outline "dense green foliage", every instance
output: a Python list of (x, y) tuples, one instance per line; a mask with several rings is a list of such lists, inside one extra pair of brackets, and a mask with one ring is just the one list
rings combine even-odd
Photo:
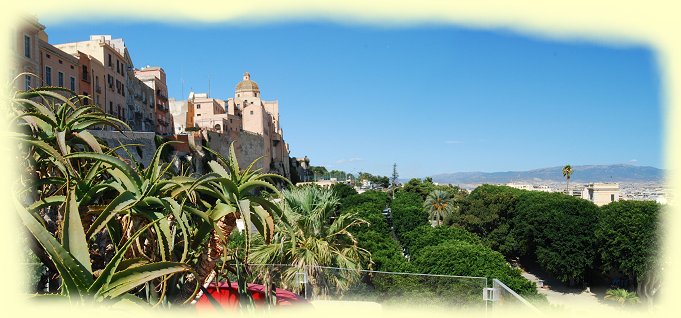
[(446, 191), (455, 202), (460, 202), (467, 195), (467, 191), (456, 186), (448, 185), (435, 185), (432, 181), (432, 179), (428, 177), (423, 180), (414, 178), (405, 183), (400, 190), (400, 192), (408, 192), (418, 194), (421, 198), (421, 200), (425, 200), (428, 194), (435, 190), (439, 190)]
[(522, 277), (519, 270), (511, 267), (506, 261), (502, 254), (482, 245), (463, 241), (451, 240), (438, 245), (430, 246), (425, 247), (413, 256), (412, 261), (416, 269), (423, 273), (481, 277), (496, 278), (521, 295), (533, 294), (537, 293), (535, 284)]
[(336, 183), (331, 186), (331, 189), (335, 195), (338, 199), (343, 200), (348, 197), (358, 194), (356, 190), (351, 186), (344, 183)]
[(438, 245), (450, 241), (459, 241), (481, 245), (481, 241), (479, 237), (474, 234), (469, 232), (462, 228), (454, 226), (450, 227), (433, 227), (429, 225), (425, 225), (417, 228), (410, 232), (406, 233), (401, 241), (404, 246), (410, 255), (416, 254), (426, 247)]
[(469, 231), (478, 234), (487, 245), (507, 256), (511, 256), (523, 247), (516, 243), (513, 237), (509, 236), (512, 225), (511, 221), (516, 216), (516, 207), (522, 191), (508, 187), (504, 187), (488, 185), (483, 185), (478, 187), (474, 190), (463, 200), (460, 215), (455, 221)]
[(420, 226), (429, 224), (428, 219), (428, 214), (423, 209), (423, 201), (419, 195), (415, 193), (401, 191), (397, 193), (395, 198), (392, 202), (391, 207), (395, 232), (398, 238), (402, 239), (405, 234)]
[[(380, 271), (426, 273), (465, 276), (478, 276), (500, 279), (524, 295), (536, 295), (536, 287), (524, 278), (506, 262), (502, 255), (481, 244), (480, 238), (462, 228), (445, 226), (434, 228), (427, 222), (427, 215), (422, 206), (423, 199), (415, 192), (399, 191), (391, 205), (395, 229), (400, 241), (393, 239), (384, 218), (380, 213), (387, 198), (383, 193), (369, 192), (346, 198), (343, 204), (344, 208), (353, 211), (363, 210), (363, 217), (373, 218), (368, 228), (354, 231), (360, 245), (371, 252), (375, 269)], [(413, 276), (377, 275), (370, 280), (374, 288), (387, 295), (430, 295), (431, 300), (446, 296), (452, 298), (467, 299), (472, 302), (479, 297), (479, 289), (483, 287), (479, 280)], [(402, 248), (406, 248), (411, 261), (402, 253)], [(457, 260), (463, 256), (466, 260)], [(433, 255), (439, 259), (432, 259)]]
[(614, 202), (600, 208), (588, 201), (558, 193), (549, 193), (519, 190), (503, 186), (482, 185), (471, 192), (462, 203), (461, 215), (456, 219), (456, 223), (468, 230), (479, 235), (485, 244), (509, 258), (527, 256), (564, 283), (575, 284), (584, 281), (586, 272), (599, 266), (604, 274), (620, 272), (638, 280), (640, 275), (645, 275), (645, 284), (655, 293), (659, 276), (654, 274), (654, 262), (659, 254), (659, 213), (661, 206), (653, 202), (627, 201)]
[(589, 201), (561, 194), (519, 190), (503, 186), (484, 185), (475, 189), (464, 201), (461, 215), (458, 221), (461, 226), (481, 236), (487, 245), (509, 257), (518, 256), (530, 256), (543, 268), (563, 282), (572, 284), (582, 281), (587, 270), (593, 267), (594, 263), (595, 230), (598, 223), (598, 207)]
[(648, 271), (655, 270), (654, 265), (660, 245), (660, 214), (661, 206), (655, 202), (639, 201), (618, 201), (601, 207), (600, 218), (596, 232), (597, 246), (597, 251), (604, 272), (613, 271), (620, 271), (632, 277), (640, 277), (645, 275)]
[(510, 234), (517, 240), (516, 253), (534, 256), (540, 266), (563, 282), (572, 284), (583, 281), (587, 270), (593, 268), (595, 253), (595, 230), (598, 223), (598, 206), (588, 201), (558, 193), (548, 193), (528, 191), (522, 194), (517, 207), (517, 215), (513, 220), (513, 229)]

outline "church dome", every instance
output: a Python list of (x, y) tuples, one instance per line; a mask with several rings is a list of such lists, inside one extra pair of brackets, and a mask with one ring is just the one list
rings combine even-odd
[(244, 72), (243, 80), (237, 84), (236, 89), (236, 93), (249, 92), (254, 92), (259, 93), (259, 88), (256, 82), (250, 80), (250, 75), (247, 71), (245, 74)]

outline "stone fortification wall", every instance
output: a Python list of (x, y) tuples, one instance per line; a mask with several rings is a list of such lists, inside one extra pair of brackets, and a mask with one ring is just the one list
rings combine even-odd
[[(107, 145), (112, 148), (128, 144), (142, 144), (138, 147), (132, 146), (128, 148), (128, 152), (132, 155), (133, 159), (141, 163), (145, 167), (149, 166), (150, 163), (156, 150), (156, 146), (154, 141), (155, 133), (151, 132), (136, 132), (128, 131), (124, 132), (95, 130), (88, 131), (94, 136), (99, 139)], [(125, 158), (130, 158), (124, 149), (119, 149), (115, 153)]]
[[(211, 131), (208, 131), (208, 140), (207, 144), (209, 148), (219, 153), (227, 159), (229, 156), (229, 149), (230, 145), (234, 140), (235, 144), (235, 151), (240, 168), (244, 169), (246, 167), (253, 161), (263, 155), (264, 140), (262, 136), (245, 131), (239, 132), (238, 137), (234, 138), (227, 134), (223, 134)], [(254, 167), (263, 169), (263, 161), (261, 158)], [(269, 167), (263, 170), (267, 171)]]
[[(241, 131), (239, 138), (240, 143), (238, 146), (237, 155), (240, 167), (245, 167), (255, 160), (265, 155), (263, 151), (264, 149), (264, 140), (263, 136), (245, 131)], [(267, 158), (260, 158), (254, 167), (262, 169), (265, 172), (269, 171), (270, 167), (264, 167), (264, 164)]]

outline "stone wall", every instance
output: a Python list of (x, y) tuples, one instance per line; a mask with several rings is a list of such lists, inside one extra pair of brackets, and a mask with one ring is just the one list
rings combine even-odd
[[(136, 132), (128, 131), (124, 132), (95, 130), (88, 131), (94, 136), (99, 139), (111, 148), (117, 147), (121, 145), (132, 144), (140, 144), (140, 147), (132, 146), (128, 147), (128, 152), (132, 155), (134, 160), (140, 162), (145, 167), (149, 166), (150, 163), (156, 150), (156, 146), (154, 141), (155, 133), (151, 132)], [(125, 158), (130, 158), (124, 149), (119, 149), (115, 153)]]
[[(205, 131), (207, 138), (205, 145), (228, 159), (230, 145), (234, 140), (236, 156), (241, 169), (246, 168), (253, 161), (265, 155), (265, 141), (262, 135), (244, 131), (232, 134), (224, 134), (211, 131)], [(126, 132), (91, 130), (92, 134), (110, 147), (116, 147), (122, 144), (139, 144), (142, 146), (128, 146), (128, 151), (135, 161), (140, 162), (145, 168), (149, 165), (156, 150), (156, 146), (154, 141), (155, 133), (151, 132)], [(284, 162), (276, 161), (266, 167), (264, 165), (266, 161), (262, 158), (253, 166), (257, 169), (262, 169), (262, 172), (271, 172), (280, 174), (290, 179), (289, 159), (287, 155)], [(173, 145), (175, 156), (184, 156), (190, 154), (188, 142), (196, 142), (198, 147), (202, 142), (200, 136), (195, 136), (188, 140), (184, 138), (176, 138), (186, 144)], [(210, 170), (202, 164), (200, 155), (194, 154), (192, 158), (196, 165), (195, 172), (201, 174)], [(120, 148), (116, 153), (125, 158), (129, 158), (129, 154)]]
[[(237, 158), (238, 158), (240, 167), (244, 168), (255, 160), (265, 155), (264, 150), (264, 140), (263, 136), (245, 131), (241, 131), (239, 137), (239, 142), (237, 145)], [(266, 158), (260, 158), (254, 167), (259, 168), (266, 172), (270, 171), (270, 167), (264, 167), (264, 163), (266, 162)]]
[[(236, 139), (228, 134), (223, 134), (211, 131), (207, 131), (208, 139), (207, 146), (213, 150), (219, 153), (227, 159), (229, 156), (229, 148), (232, 141), (235, 141), (235, 151), (240, 168), (246, 168), (250, 163), (263, 155), (264, 141), (263, 136), (244, 131), (239, 132)], [(263, 161), (261, 158), (254, 167), (263, 169)], [(270, 170), (268, 166), (265, 170), (266, 171)]]

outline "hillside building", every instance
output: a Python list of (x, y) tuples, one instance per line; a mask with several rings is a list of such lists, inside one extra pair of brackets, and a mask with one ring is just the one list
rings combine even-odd
[(581, 197), (594, 203), (599, 206), (603, 205), (620, 200), (620, 192), (618, 183), (593, 183), (586, 185), (583, 189)]
[[(234, 141), (239, 153), (244, 154), (239, 156), (240, 164), (249, 164), (247, 158), (254, 157), (250, 154), (257, 153), (261, 158), (256, 166), (266, 171), (276, 172), (287, 177), (291, 175), (291, 165), (288, 145), (283, 138), (283, 132), (279, 122), (279, 108), (278, 101), (268, 101), (262, 100), (258, 84), (250, 79), (250, 74), (245, 72), (242, 80), (235, 86), (234, 97), (223, 100), (212, 98), (204, 93), (190, 93), (186, 101), (172, 101), (172, 114), (176, 128), (175, 133), (181, 133), (198, 129), (221, 134), (226, 142)], [(245, 142), (249, 140), (256, 142)]]

